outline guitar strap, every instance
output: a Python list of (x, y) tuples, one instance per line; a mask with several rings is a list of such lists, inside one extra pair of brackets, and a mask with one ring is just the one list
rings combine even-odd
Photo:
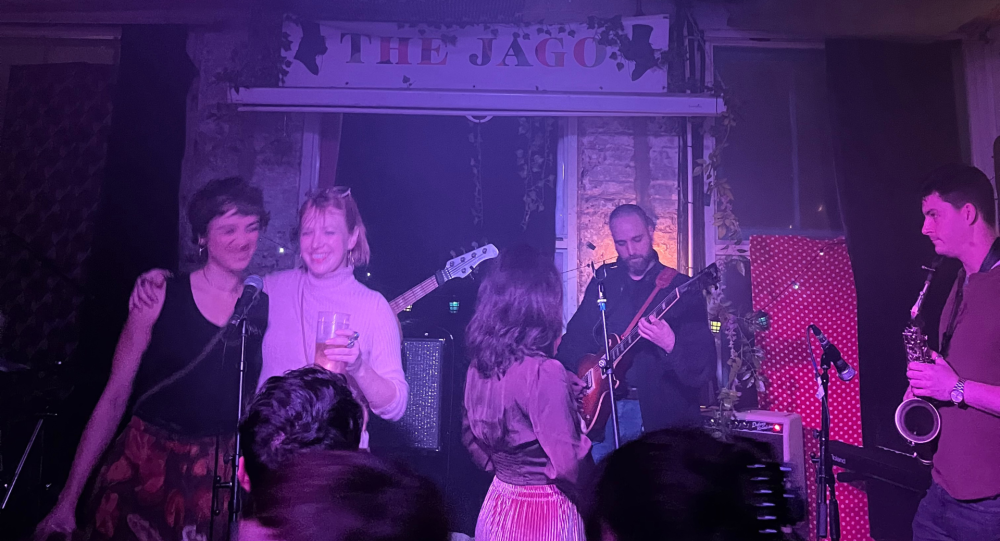
[(679, 274), (677, 270), (669, 267), (665, 267), (660, 272), (655, 282), (656, 284), (653, 290), (642, 306), (638, 311), (631, 322), (621, 336), (626, 336), (636, 325), (652, 301), (663, 288), (660, 284), (669, 284)]

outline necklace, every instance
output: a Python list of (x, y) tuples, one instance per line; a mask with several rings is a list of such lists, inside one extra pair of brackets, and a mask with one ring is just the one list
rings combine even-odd
[(217, 286), (210, 280), (205, 267), (202, 268), (202, 273), (205, 280), (210, 286), (217, 291), (231, 295), (236, 293), (236, 289), (234, 288), (231, 289), (221, 288)]

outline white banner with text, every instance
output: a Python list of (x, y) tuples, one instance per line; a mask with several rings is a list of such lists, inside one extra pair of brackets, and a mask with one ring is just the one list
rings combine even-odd
[(578, 24), (498, 25), (420, 25), (393, 23), (287, 21), (284, 26), (292, 45), (285, 53), (287, 74), (282, 86), (294, 88), (414, 89), (437, 90), (664, 94), (667, 90), (666, 59), (670, 21), (664, 15), (631, 18), (591, 19)]

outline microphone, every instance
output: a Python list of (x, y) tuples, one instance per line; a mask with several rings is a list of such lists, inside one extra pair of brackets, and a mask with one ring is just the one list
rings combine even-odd
[(843, 358), (841, 353), (838, 348), (829, 341), (817, 326), (810, 324), (809, 328), (817, 338), (823, 350), (823, 355), (830, 357), (841, 380), (845, 381), (850, 381), (856, 374), (856, 370), (851, 367)]
[(263, 281), (258, 275), (249, 275), (244, 282), (244, 289), (235, 306), (233, 314), (229, 321), (229, 325), (236, 326), (247, 317), (249, 310), (257, 300), (263, 287)]

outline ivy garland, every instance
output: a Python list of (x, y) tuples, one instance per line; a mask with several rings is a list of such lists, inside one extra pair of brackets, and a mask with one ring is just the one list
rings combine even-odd
[(472, 177), (474, 188), (474, 198), (472, 211), (474, 225), (482, 225), (484, 217), (482, 178), (482, 169), (483, 157), (481, 127), (482, 121), (475, 121), (469, 120), (471, 130), (468, 137), (474, 148), (474, 153), (471, 159)]
[[(553, 188), (555, 184), (555, 152), (553, 146), (554, 131), (556, 127), (556, 119), (549, 117), (518, 117), (518, 136), (521, 140), (520, 148), (516, 149), (517, 171), (524, 184), (524, 213), (521, 225), (522, 230), (526, 230), (533, 213), (544, 210), (545, 188)], [(472, 211), (474, 224), (479, 225), (483, 220), (483, 196), (482, 173), (483, 154), (481, 128), (482, 121), (469, 120), (468, 140), (473, 146), (473, 154), (470, 161), (474, 191), (474, 198)]]
[[(227, 85), (237, 93), (243, 88), (279, 86), (287, 75), (292, 64), (290, 60), (286, 59), (283, 53), (291, 50), (292, 43), (289, 34), (283, 31), (280, 22), (282, 17), (257, 9), (253, 9), (248, 27), (248, 40), (232, 50), (230, 64), (215, 75), (215, 82)], [(283, 20), (293, 20), (286, 16)]]
[[(713, 223), (718, 231), (718, 238), (728, 241), (726, 248), (718, 254), (716, 260), (721, 270), (732, 268), (745, 275), (749, 260), (738, 218), (733, 211), (734, 196), (728, 180), (719, 176), (723, 153), (729, 144), (729, 137), (736, 122), (739, 104), (733, 96), (722, 87), (715, 89), (722, 97), (726, 107), (716, 123), (708, 131), (715, 141), (715, 146), (706, 158), (697, 160), (697, 165), (693, 171), (695, 175), (702, 175), (707, 184), (706, 191), (715, 201)], [(725, 283), (709, 295), (709, 314), (712, 319), (721, 322), (721, 329), (729, 341), (728, 375), (725, 386), (721, 388), (718, 397), (721, 417), (730, 417), (740, 396), (739, 388), (756, 388), (758, 392), (764, 392), (768, 380), (761, 372), (761, 365), (765, 358), (763, 350), (754, 344), (756, 334), (767, 329), (767, 325), (749, 314), (741, 318), (733, 313), (732, 304), (725, 296)]]
[(557, 123), (553, 117), (519, 117), (518, 135), (524, 139), (524, 148), (519, 148), (516, 152), (518, 172), (524, 183), (524, 215), (521, 226), (526, 231), (532, 213), (544, 210), (544, 194), (546, 188), (554, 188), (555, 180), (555, 153), (552, 148), (553, 132)]

